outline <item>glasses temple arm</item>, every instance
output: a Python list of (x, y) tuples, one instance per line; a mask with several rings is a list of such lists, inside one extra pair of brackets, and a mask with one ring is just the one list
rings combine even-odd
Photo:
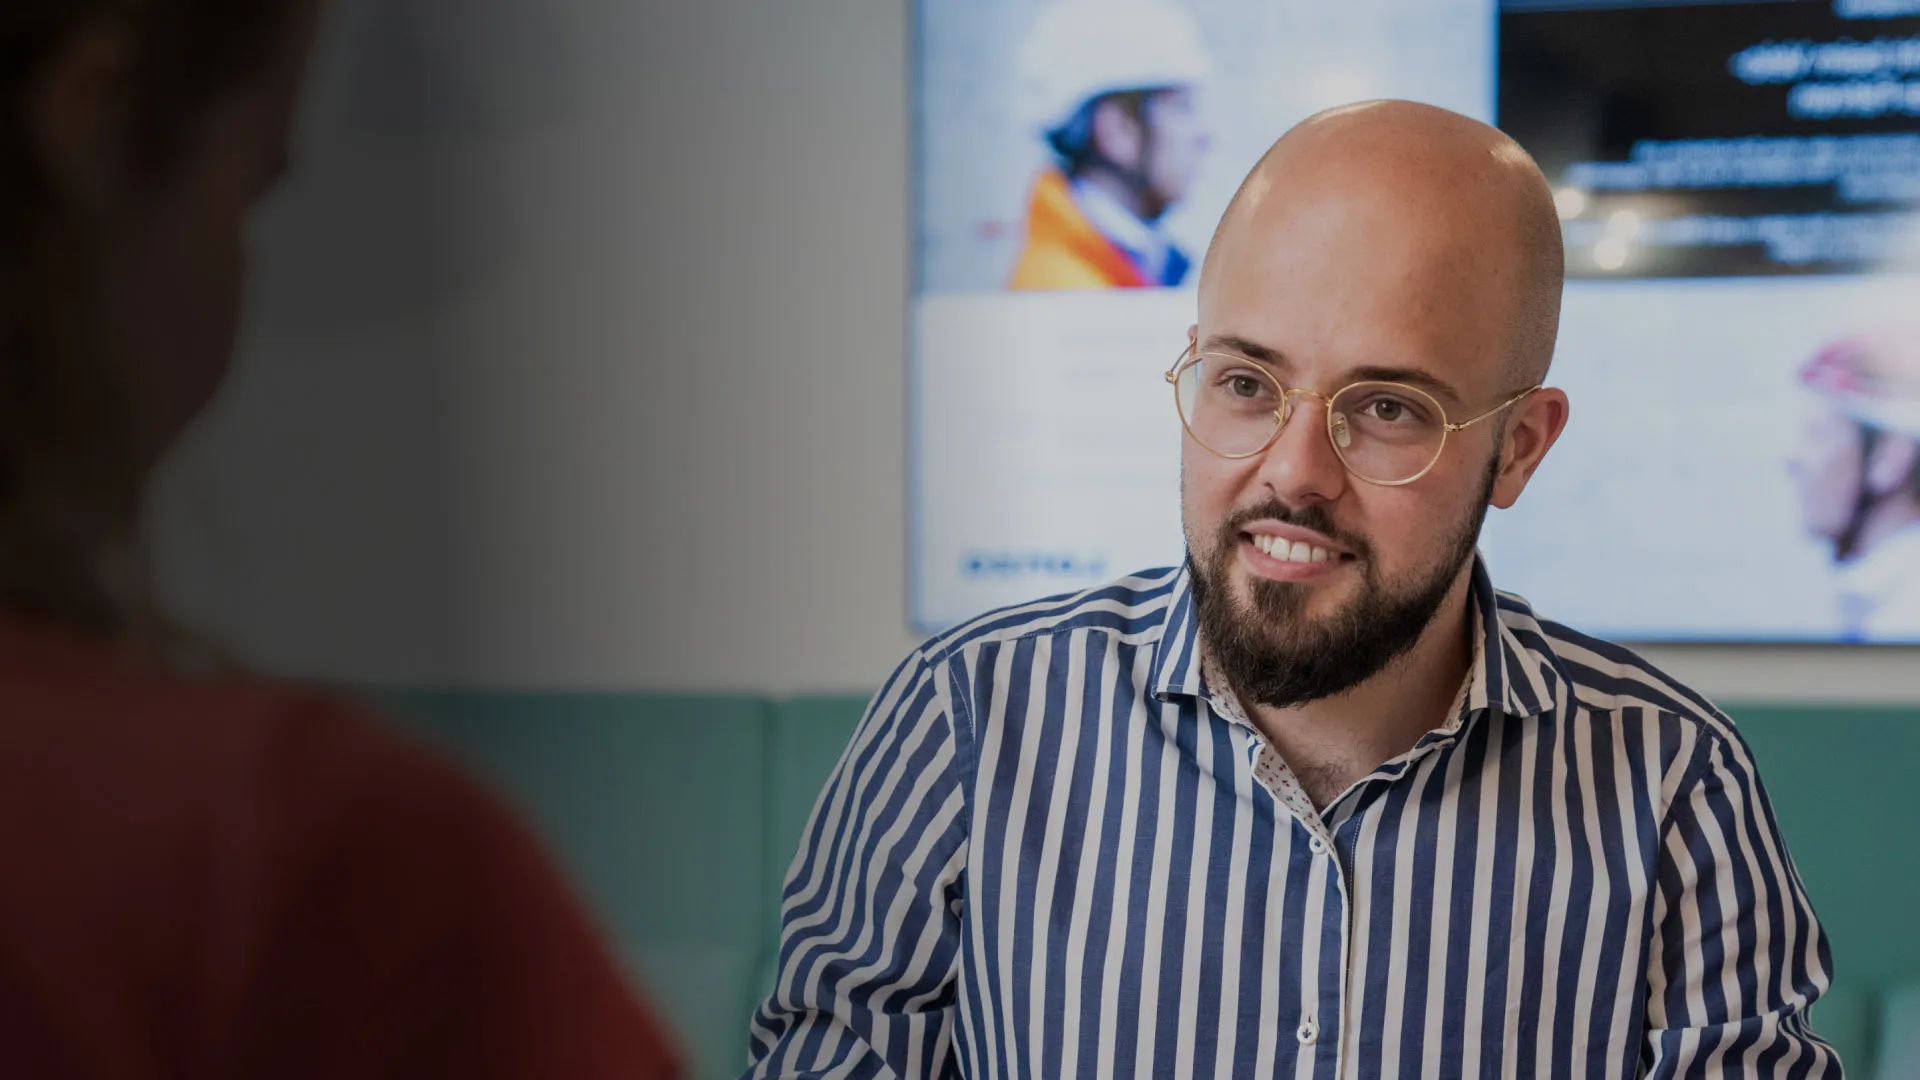
[(1473, 417), (1458, 423), (1447, 423), (1443, 425), (1448, 432), (1458, 432), (1502, 411), (1522, 400), (1531, 394), (1543, 388), (1543, 384), (1534, 386), (1495, 406)]

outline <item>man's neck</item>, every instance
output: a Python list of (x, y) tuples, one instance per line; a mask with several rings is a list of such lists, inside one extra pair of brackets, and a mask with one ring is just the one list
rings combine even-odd
[(1075, 178), (1075, 183), (1097, 191), (1104, 197), (1124, 210), (1146, 227), (1152, 227), (1165, 209), (1137, 184), (1131, 182), (1112, 169), (1098, 165), (1093, 165), (1081, 171)]
[(1854, 548), (1856, 556), (1872, 550), (1890, 536), (1900, 532), (1920, 521), (1920, 501), (1903, 491), (1880, 499), (1870, 510), (1863, 521)]
[(1280, 753), (1317, 808), (1324, 808), (1364, 775), (1413, 748), (1424, 734), (1445, 725), (1469, 673), (1473, 652), (1469, 597), (1471, 568), (1464, 571), (1421, 638), (1411, 650), (1374, 677), (1341, 694), (1284, 710), (1249, 703), (1250, 718)]

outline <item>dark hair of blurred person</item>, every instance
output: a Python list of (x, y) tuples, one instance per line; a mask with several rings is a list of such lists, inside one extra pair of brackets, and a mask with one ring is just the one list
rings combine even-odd
[(1809, 393), (1800, 437), (1787, 461), (1807, 533), (1828, 547), (1834, 566), (1840, 633), (1847, 640), (1912, 640), (1920, 631), (1920, 326), (1894, 324), (1847, 336), (1823, 347), (1799, 372), (1800, 383)]
[(317, 0), (6, 0), (0, 11), (0, 589), (0, 955), (0, 1075), (56, 1077), (351, 1077), (662, 1076), (673, 1070), (665, 1045), (539, 846), (508, 811), (460, 772), (321, 695), (220, 669), (157, 608), (141, 566), (139, 512), (150, 471), (219, 386), (232, 346), (244, 272), (243, 239), (248, 212), (284, 170), (295, 102), (319, 14)]

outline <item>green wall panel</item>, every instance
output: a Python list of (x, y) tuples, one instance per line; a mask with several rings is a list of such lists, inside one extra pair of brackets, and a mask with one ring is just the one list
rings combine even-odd
[(749, 697), (558, 694), (385, 693), (371, 695), (406, 727), (450, 749), (511, 796), (542, 831), (681, 1040), (699, 1078), (735, 1076), (747, 1060), (746, 1020), (758, 991), (769, 897), (779, 886), (765, 877), (768, 702)]
[[(747, 696), (388, 693), (370, 695), (425, 737), (447, 746), (508, 791), (549, 838), (626, 956), (681, 1034), (700, 1078), (735, 1076), (744, 1062), (747, 1016), (771, 984), (779, 890), (815, 799), (843, 750), (866, 703), (863, 697), (843, 696), (777, 701)], [(1920, 934), (1910, 927), (1920, 904), (1920, 785), (1910, 775), (1920, 760), (1920, 710), (1746, 706), (1729, 709), (1752, 749), (1802, 878), (1831, 939), (1837, 971), (1836, 991), (1816, 1011), (1817, 1026), (1843, 1050), (1854, 1076), (1871, 1076), (1873, 1046), (1899, 1034), (1890, 1009), (1911, 1011), (1920, 982)]]
[(1836, 967), (1833, 1001), (1815, 1009), (1816, 1026), (1840, 1047), (1853, 1075), (1867, 1076), (1868, 1046), (1889, 1034), (1875, 1004), (1896, 994), (1903, 985), (1920, 984), (1920, 931), (1913, 920), (1920, 911), (1920, 786), (1914, 771), (1920, 764), (1920, 710), (1889, 708), (1748, 706), (1727, 709), (1752, 750), (1808, 895), (1828, 933)]

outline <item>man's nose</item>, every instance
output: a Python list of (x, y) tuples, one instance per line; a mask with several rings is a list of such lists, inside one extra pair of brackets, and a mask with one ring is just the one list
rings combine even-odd
[(1273, 444), (1263, 453), (1258, 476), (1284, 504), (1293, 505), (1334, 500), (1343, 494), (1349, 476), (1327, 435), (1325, 424), (1325, 401), (1315, 397), (1299, 396), (1294, 399), (1291, 412)]

